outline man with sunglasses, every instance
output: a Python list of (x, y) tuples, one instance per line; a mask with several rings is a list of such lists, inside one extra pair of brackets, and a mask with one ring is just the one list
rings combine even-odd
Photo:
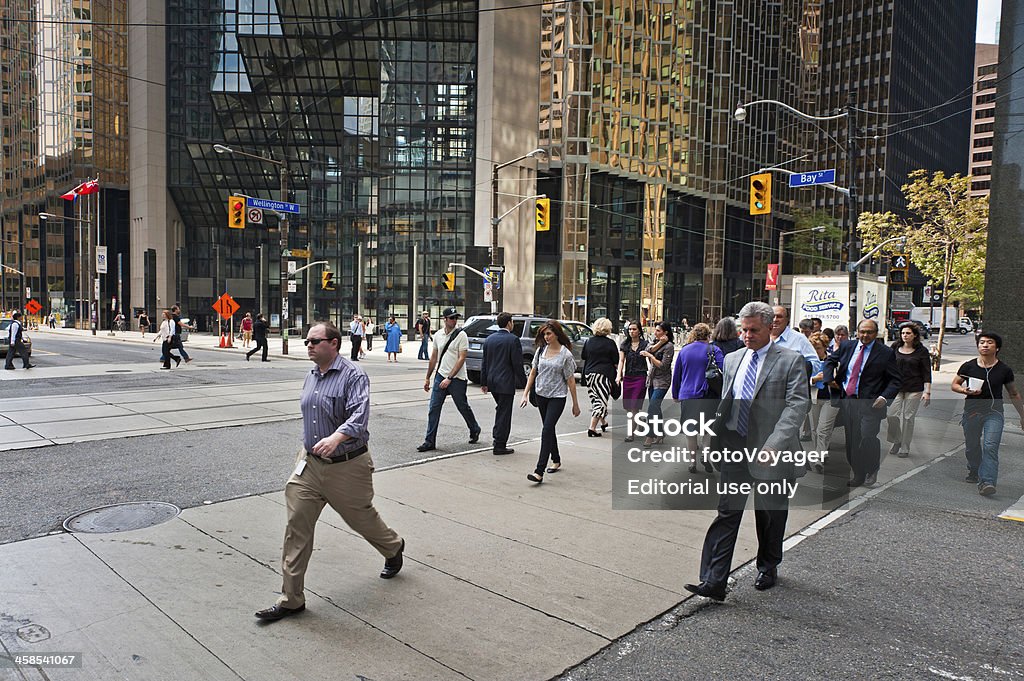
[(314, 528), (325, 505), (330, 504), (350, 528), (361, 535), (386, 558), (379, 577), (391, 579), (402, 569), (405, 543), (380, 517), (373, 504), (373, 463), (368, 451), (369, 381), (365, 372), (339, 354), (342, 337), (340, 330), (331, 322), (320, 322), (309, 329), (305, 342), (308, 355), (315, 365), (306, 378), (300, 398), (303, 421), (303, 447), (295, 469), (285, 487), (287, 519), (282, 558), (283, 585), (277, 603), (254, 614), (260, 620), (275, 621), (305, 611), (304, 576), (313, 548)]

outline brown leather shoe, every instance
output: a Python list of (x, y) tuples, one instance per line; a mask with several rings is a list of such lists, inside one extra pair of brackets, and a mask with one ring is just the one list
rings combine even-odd
[(302, 612), (306, 609), (304, 604), (296, 608), (289, 608), (276, 604), (274, 606), (256, 612), (254, 617), (266, 621), (276, 621)]

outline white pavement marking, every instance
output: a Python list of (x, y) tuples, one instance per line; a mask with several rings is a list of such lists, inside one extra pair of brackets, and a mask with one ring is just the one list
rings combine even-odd
[(1001, 519), (1024, 522), (1024, 495), (1019, 500), (1003, 513), (998, 516)]
[(963, 450), (964, 444), (958, 446), (899, 476), (878, 487), (872, 489), (842, 505), (807, 527), (792, 535), (784, 543), (784, 551), (787, 551), (836, 521), (851, 511), (903, 481), (929, 468), (940, 461), (950, 457)]

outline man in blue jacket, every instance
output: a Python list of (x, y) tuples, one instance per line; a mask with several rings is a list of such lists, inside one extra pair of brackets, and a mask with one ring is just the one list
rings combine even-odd
[(525, 387), (526, 382), (521, 343), (520, 339), (511, 333), (513, 326), (512, 315), (504, 311), (497, 318), (498, 331), (487, 337), (483, 345), (483, 355), (481, 369), (482, 392), (491, 394), (496, 403), (495, 423), (492, 431), (494, 455), (512, 454), (514, 450), (506, 447), (510, 432), (514, 400), (516, 389)]

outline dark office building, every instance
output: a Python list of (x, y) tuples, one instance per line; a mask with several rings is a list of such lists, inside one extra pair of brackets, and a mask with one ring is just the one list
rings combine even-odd
[[(476, 97), (476, 2), (329, 3), (335, 11), (318, 4), (254, 0), (248, 3), (167, 1), (166, 64), (158, 53), (139, 54), (139, 69), (167, 83), (164, 103), (145, 83), (133, 83), (150, 109), (139, 115), (158, 136), (139, 142), (141, 157), (159, 158), (160, 144), (166, 144), (166, 177), (154, 162), (133, 175), (141, 196), (133, 195), (134, 215), (141, 221), (136, 252), (146, 284), (146, 307), (168, 305), (165, 295), (179, 301), (202, 325), (214, 324), (211, 302), (226, 291), (246, 310), (263, 311), (276, 322), (282, 306), (282, 250), (309, 249), (311, 256), (292, 258), (296, 268), (321, 260), (334, 272), (335, 291), (321, 290), (321, 264), (299, 274), (289, 301), (291, 327), (318, 317), (341, 321), (358, 311), (382, 322), (389, 313), (408, 320), (417, 307), (465, 303), (439, 287), (440, 273), (473, 244), (473, 193)], [(227, 229), (227, 201), (229, 194), (297, 203), (301, 212), (288, 215), (287, 243), (281, 239), (281, 216), (267, 210), (262, 224), (249, 223), (246, 229)], [(147, 23), (163, 20), (163, 3), (151, 2), (134, 7), (135, 17)], [(152, 29), (136, 28), (140, 53), (160, 38)]]

